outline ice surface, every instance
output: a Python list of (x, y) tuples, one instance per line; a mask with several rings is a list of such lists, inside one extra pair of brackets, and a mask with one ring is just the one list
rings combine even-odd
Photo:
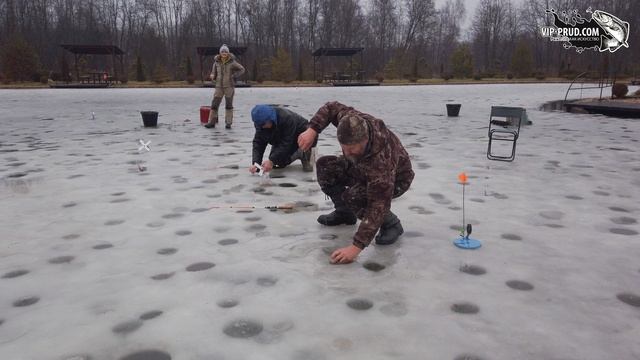
[[(193, 360), (250, 359), (453, 359), (460, 358), (503, 359), (640, 359), (640, 201), (640, 121), (536, 110), (545, 101), (563, 99), (567, 84), (533, 85), (418, 86), (361, 88), (236, 89), (234, 129), (205, 129), (199, 124), (198, 108), (211, 102), (212, 89), (1, 90), (0, 94), (0, 358), (9, 360), (76, 359), (182, 359)], [(355, 227), (321, 227), (315, 217), (331, 209), (313, 177), (297, 163), (267, 179), (250, 175), (252, 127), (249, 112), (256, 103), (277, 103), (309, 118), (325, 101), (338, 100), (384, 119), (411, 153), (416, 176), (411, 191), (392, 203), (407, 232), (395, 246), (366, 248), (356, 263), (341, 266), (329, 265), (327, 253), (350, 243)], [(522, 128), (514, 163), (503, 163), (486, 160), (488, 118), (491, 105), (524, 106), (534, 125)], [(456, 174), (467, 172), (466, 216), (483, 247), (472, 252), (452, 246), (461, 222), (461, 190)], [(334, 127), (321, 135), (319, 155), (338, 152)], [(160, 112), (158, 129), (142, 128), (141, 110)], [(460, 118), (444, 116), (446, 102), (462, 102)], [(259, 208), (298, 201), (296, 211), (271, 211)], [(148, 143), (150, 151), (138, 151), (141, 139)]]

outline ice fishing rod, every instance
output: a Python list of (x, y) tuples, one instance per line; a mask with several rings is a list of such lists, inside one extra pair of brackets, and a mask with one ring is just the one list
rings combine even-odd
[(284, 204), (280, 205), (261, 206), (251, 205), (215, 205), (208, 208), (208, 210), (217, 209), (256, 209), (279, 210), (291, 210), (295, 208), (294, 204)]

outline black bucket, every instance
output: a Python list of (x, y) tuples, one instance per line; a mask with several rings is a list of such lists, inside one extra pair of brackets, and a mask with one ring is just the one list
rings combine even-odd
[(461, 104), (446, 104), (447, 112), (447, 116), (453, 117), (457, 117), (459, 115), (460, 107), (461, 109)]
[(159, 112), (153, 111), (141, 111), (144, 127), (157, 127), (158, 113)]

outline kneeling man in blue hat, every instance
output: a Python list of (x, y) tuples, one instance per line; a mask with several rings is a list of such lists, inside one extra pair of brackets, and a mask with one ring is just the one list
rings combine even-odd
[[(298, 114), (294, 112), (276, 105), (256, 105), (252, 110), (251, 114), (256, 130), (253, 141), (252, 164), (249, 170), (251, 173), (255, 173), (259, 170), (254, 164), (260, 164), (265, 172), (269, 172), (273, 168), (283, 168), (297, 160), (301, 160), (304, 172), (312, 172), (314, 162), (312, 158), (313, 147), (306, 151), (304, 151), (298, 148), (298, 136), (308, 128), (309, 124), (307, 120)], [(262, 161), (267, 145), (271, 145), (271, 150), (267, 160)]]

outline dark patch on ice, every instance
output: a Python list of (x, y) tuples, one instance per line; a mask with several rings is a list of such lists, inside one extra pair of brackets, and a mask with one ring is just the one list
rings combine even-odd
[(213, 229), (215, 232), (222, 233), (228, 232), (231, 228), (226, 226), (220, 226), (218, 227), (214, 227)]
[(456, 313), (465, 314), (475, 314), (479, 312), (479, 307), (476, 305), (472, 303), (466, 302), (462, 302), (458, 303), (455, 303), (450, 306), (451, 310)]
[(416, 231), (406, 231), (403, 235), (403, 237), (413, 238), (418, 237), (423, 237), (425, 236), (424, 233)]
[(157, 250), (157, 254), (164, 255), (172, 255), (178, 252), (178, 249), (174, 248), (164, 248)]
[(118, 199), (111, 200), (110, 203), (119, 203), (128, 202), (132, 199), (124, 198), (116, 198)]
[(628, 236), (638, 235), (638, 232), (634, 230), (630, 229), (622, 228), (613, 228), (609, 230), (610, 233), (622, 235), (630, 235)]
[(7, 166), (13, 167), (17, 167), (27, 164), (24, 162), (15, 162), (7, 164)]
[(250, 226), (245, 228), (246, 231), (253, 232), (258, 232), (263, 230), (266, 229), (266, 226), (261, 224), (254, 224)]
[(27, 173), (15, 173), (7, 175), (8, 178), (19, 178), (23, 177), (27, 175)]
[(200, 262), (189, 265), (186, 269), (186, 270), (190, 272), (195, 272), (207, 270), (212, 268), (215, 267), (215, 263), (205, 262)]
[(189, 211), (189, 208), (187, 207), (176, 207), (171, 210), (175, 213), (184, 213)]
[(451, 201), (445, 198), (444, 195), (437, 193), (429, 193), (429, 195), (436, 203), (444, 205), (447, 205), (451, 203)]
[(373, 307), (373, 302), (367, 299), (361, 298), (355, 298), (347, 301), (347, 306), (351, 308), (351, 309), (363, 311), (368, 310)]
[(495, 192), (490, 195), (494, 197), (494, 198), (502, 200), (510, 198), (507, 195)]
[(62, 239), (67, 240), (73, 240), (78, 238), (81, 236), (78, 234), (68, 234), (63, 236)]
[(611, 218), (611, 221), (616, 224), (623, 225), (627, 225), (636, 224), (637, 222), (637, 220), (635, 218), (623, 216), (621, 217)]
[(571, 200), (583, 200), (584, 198), (580, 196), (574, 195), (568, 195), (564, 197)]
[(93, 249), (97, 250), (101, 250), (111, 248), (113, 247), (113, 245), (109, 243), (105, 243), (103, 244), (99, 244), (92, 247)]
[(112, 196), (121, 196), (125, 194), (125, 192), (118, 192), (110, 194)]
[(564, 226), (560, 224), (556, 224), (550, 223), (551, 224), (546, 224), (544, 225), (550, 228), (558, 229), (560, 228), (564, 228)]
[(76, 174), (74, 175), (68, 176), (67, 179), (73, 179), (78, 178), (86, 176), (82, 174)]
[(157, 192), (162, 190), (161, 188), (153, 187), (149, 188), (147, 188), (146, 191), (153, 192)]
[(278, 184), (278, 186), (287, 188), (296, 187), (297, 187), (297, 184), (291, 183), (282, 183)]
[(501, 237), (502, 239), (518, 241), (522, 240), (522, 237), (518, 235), (509, 233), (504, 233), (506, 234), (502, 234)]
[(505, 283), (508, 287), (516, 290), (529, 291), (534, 289), (533, 285), (527, 282), (519, 280), (510, 280)]
[(74, 260), (75, 257), (73, 256), (61, 256), (50, 259), (48, 262), (52, 264), (60, 264), (69, 263)]
[(239, 304), (238, 300), (234, 299), (224, 299), (217, 302), (217, 305), (222, 308), (231, 308), (236, 306)]
[(158, 228), (164, 226), (164, 222), (160, 221), (156, 221), (148, 223), (147, 222), (146, 226), (152, 228)]
[(236, 244), (239, 242), (237, 239), (225, 239), (218, 241), (218, 244), (225, 246), (229, 245)]
[(484, 358), (471, 354), (463, 354), (456, 356), (454, 360), (484, 360)]
[(465, 264), (461, 266), (459, 270), (464, 273), (472, 275), (482, 275), (486, 274), (486, 269), (480, 266), (467, 264)]
[(218, 180), (214, 179), (205, 179), (207, 180), (203, 180), (202, 183), (207, 184), (213, 184), (218, 183)]
[(238, 174), (222, 174), (217, 177), (217, 179), (222, 180), (224, 180), (234, 178), (238, 176)]
[(417, 165), (418, 169), (423, 169), (421, 170), (428, 169), (432, 166), (427, 163), (418, 163)]
[(192, 232), (188, 230), (179, 230), (175, 232), (176, 235), (181, 236), (186, 236), (192, 234)]
[(231, 322), (224, 326), (223, 331), (227, 335), (234, 338), (249, 338), (255, 336), (259, 334), (263, 331), (263, 326), (260, 322), (250, 319), (239, 319)]
[(125, 222), (125, 220), (118, 219), (116, 220), (110, 220), (105, 222), (104, 225), (108, 226), (112, 226), (121, 224)]
[(484, 199), (476, 198), (471, 198), (470, 201), (478, 203), (484, 203), (485, 201)]
[(150, 320), (155, 318), (163, 314), (163, 311), (155, 310), (151, 310), (153, 311), (146, 312), (141, 315), (140, 315), (139, 319), (142, 320)]
[(40, 298), (35, 296), (31, 296), (33, 297), (27, 297), (19, 299), (13, 302), (13, 306), (16, 307), (25, 307), (30, 306), (38, 302), (39, 302)]
[(174, 219), (183, 217), (185, 215), (182, 213), (170, 213), (162, 216), (162, 218), (167, 219)]
[(386, 266), (372, 261), (368, 261), (363, 264), (363, 267), (369, 271), (378, 272), (386, 268)]
[(263, 187), (257, 187), (252, 189), (252, 191), (255, 193), (263, 193), (267, 190)]
[(610, 210), (618, 212), (622, 212), (629, 213), (630, 211), (624, 208), (619, 207), (615, 206), (611, 206), (613, 207), (609, 207)]
[(636, 307), (640, 307), (640, 296), (639, 296), (635, 294), (624, 292), (626, 293), (618, 293), (616, 297), (621, 301), (629, 305)]
[(196, 213), (201, 213), (205, 212), (209, 210), (208, 208), (194, 208), (196, 209), (192, 209), (191, 212)]
[(261, 217), (257, 216), (252, 216), (254, 217), (246, 217), (245, 220), (248, 221), (252, 222), (261, 220)]
[(272, 276), (266, 276), (262, 277), (259, 277), (256, 281), (256, 283), (260, 286), (267, 287), (271, 287), (275, 285), (278, 281), (278, 278), (276, 278)]
[(154, 350), (144, 350), (135, 353), (129, 354), (119, 359), (122, 360), (170, 360), (173, 358), (167, 353), (162, 351)]
[(273, 192), (269, 191), (265, 191), (265, 192), (258, 193), (258, 194), (266, 196), (270, 196), (273, 195)]
[(236, 213), (246, 214), (251, 213), (253, 213), (253, 210), (247, 209), (243, 209), (241, 210), (237, 210)]
[(414, 205), (412, 206), (410, 206), (409, 209), (410, 210), (416, 213), (425, 215), (429, 215), (434, 213), (433, 211), (427, 210), (422, 206)]
[(4, 279), (10, 279), (19, 277), (25, 275), (29, 273), (29, 271), (24, 269), (18, 269), (20, 270), (16, 270), (5, 273), (2, 277)]
[(117, 334), (128, 334), (134, 332), (140, 328), (143, 324), (144, 323), (140, 320), (130, 320), (132, 321), (127, 321), (114, 326), (111, 331)]
[(325, 240), (333, 240), (338, 238), (338, 235), (332, 234), (321, 234), (320, 237), (320, 239)]
[(69, 208), (73, 207), (77, 205), (77, 203), (73, 202), (68, 202), (70, 203), (66, 203), (61, 206), (64, 208)]
[(285, 175), (283, 174), (270, 174), (270, 178), (272, 179), (276, 179), (285, 178)]
[(604, 191), (596, 190), (592, 192), (593, 194), (601, 196), (608, 196), (611, 194), (609, 193)]
[(380, 307), (380, 312), (384, 314), (385, 315), (395, 317), (400, 317), (405, 315), (408, 314), (408, 310), (406, 304), (405, 304), (401, 302), (392, 302), (394, 303), (386, 304)]
[(171, 272), (173, 273), (163, 273), (151, 276), (151, 279), (156, 280), (165, 280), (171, 278), (175, 273)]

